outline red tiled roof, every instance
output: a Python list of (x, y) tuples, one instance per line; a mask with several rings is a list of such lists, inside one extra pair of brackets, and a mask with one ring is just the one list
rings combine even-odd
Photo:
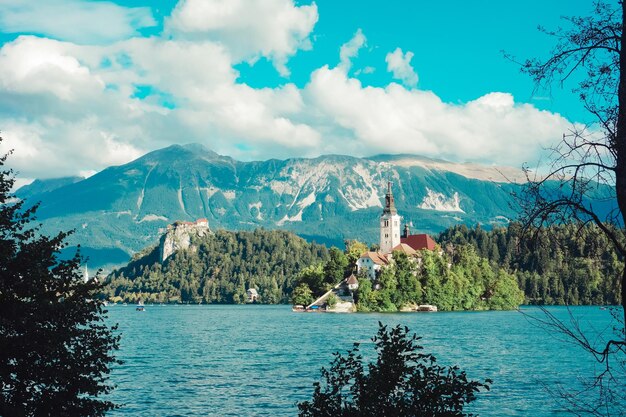
[(349, 278), (347, 280), (347, 284), (350, 285), (358, 284), (358, 281), (355, 275), (353, 274), (351, 274)]
[(430, 236), (426, 234), (418, 234), (416, 235), (410, 235), (405, 238), (401, 238), (401, 243), (408, 245), (415, 250), (424, 250), (422, 249), (434, 250), (436, 244)]

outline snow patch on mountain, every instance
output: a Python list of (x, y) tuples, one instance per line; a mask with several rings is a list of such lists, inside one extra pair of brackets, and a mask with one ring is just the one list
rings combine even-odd
[(504, 225), (508, 225), (511, 221), (508, 217), (500, 215), (493, 217), (493, 222), (496, 223)]
[(144, 222), (159, 221), (168, 221), (168, 218), (164, 216), (161, 216), (153, 214), (147, 214), (149, 215), (145, 215), (139, 222), (140, 223)]
[(303, 210), (301, 210), (294, 216), (290, 217), (286, 215), (280, 220), (276, 223), (278, 226), (282, 226), (287, 222), (302, 222), (302, 218)]
[(311, 192), (308, 196), (303, 199), (298, 203), (296, 204), (302, 209), (303, 209), (309, 206), (314, 203), (316, 199), (316, 195), (315, 192)]
[(145, 191), (145, 186), (141, 191), (138, 197), (136, 205), (138, 210), (140, 210), (143, 202)]
[(376, 189), (373, 185), (375, 181), (369, 169), (361, 164), (359, 164), (353, 167), (353, 171), (362, 179), (363, 185), (355, 187), (346, 187), (346, 196), (352, 200), (347, 202), (352, 210), (353, 211), (374, 207), (378, 207), (382, 208), (381, 198), (380, 198)]
[(211, 198), (219, 189), (213, 187), (205, 188), (198, 187), (198, 191), (205, 191), (206, 193), (207, 199)]
[(460, 207), (460, 199), (457, 191), (455, 192), (452, 197), (448, 198), (443, 194), (426, 188), (427, 194), (422, 201), (422, 202), (418, 207), (422, 209), (449, 212), (458, 212), (465, 213)]
[(382, 207), (382, 204), (378, 195), (374, 188), (365, 189), (351, 186), (347, 186), (343, 191), (339, 190), (340, 195), (345, 199), (351, 211), (370, 208), (371, 207)]
[(227, 200), (234, 200), (236, 196), (236, 194), (234, 190), (223, 190), (222, 193)]
[(269, 185), (271, 190), (277, 194), (281, 195), (285, 194), (292, 195), (296, 194), (294, 191), (294, 187), (287, 182), (286, 181), (276, 180), (272, 180)]
[(263, 220), (263, 217), (261, 211), (262, 206), (262, 202), (258, 202), (256, 203), (252, 203), (248, 204), (248, 209), (249, 211), (253, 209), (251, 208), (256, 208), (257, 210), (256, 220)]

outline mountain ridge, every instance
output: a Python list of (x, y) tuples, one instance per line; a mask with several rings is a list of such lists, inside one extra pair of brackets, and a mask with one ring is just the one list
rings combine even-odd
[[(378, 241), (378, 218), (388, 181), (392, 181), (398, 210), (417, 232), (436, 233), (456, 223), (503, 225), (516, 216), (511, 193), (519, 188), (519, 184), (472, 178), (457, 173), (463, 165), (411, 155), (381, 155), (365, 158), (342, 155), (327, 155), (311, 158), (270, 159), (263, 161), (239, 161), (229, 156), (220, 155), (199, 144), (171, 146), (148, 153), (126, 164), (109, 167), (86, 179), (28, 195), (27, 201), (41, 201), (38, 216), (44, 226), (44, 232), (76, 229), (69, 242), (91, 248), (116, 248), (131, 254), (156, 241), (166, 225), (175, 221), (208, 218), (211, 229), (247, 230), (256, 228), (285, 229), (317, 242), (340, 244), (345, 239), (359, 239), (369, 243)], [(481, 175), (492, 171), (492, 167), (482, 167)], [(22, 197), (23, 187), (15, 195)]]

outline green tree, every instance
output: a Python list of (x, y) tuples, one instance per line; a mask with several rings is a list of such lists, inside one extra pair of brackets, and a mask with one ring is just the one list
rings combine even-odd
[(358, 276), (359, 282), (359, 286), (355, 294), (355, 298), (357, 310), (361, 312), (369, 312), (375, 309), (374, 305), (376, 304), (373, 299), (374, 293), (372, 290), (372, 284), (369, 278), (364, 275)]
[(516, 278), (503, 270), (499, 269), (493, 290), (493, 294), (488, 298), (488, 305), (489, 309), (498, 310), (504, 310), (517, 309), (524, 300), (524, 293), (519, 287)]
[[(562, 85), (570, 79), (578, 80), (574, 90), (596, 123), (582, 127), (573, 126), (569, 132), (564, 132), (563, 140), (555, 147), (547, 174), (531, 178), (522, 197), (524, 223), (531, 230), (546, 224), (575, 222), (579, 225), (593, 223), (602, 231), (621, 258), (622, 272), (614, 291), (621, 294), (622, 312), (614, 327), (615, 339), (596, 347), (592, 341), (603, 338), (583, 333), (578, 326), (572, 326), (553, 320), (554, 316), (547, 315), (546, 322), (557, 332), (563, 333), (586, 350), (603, 365), (589, 390), (599, 392), (599, 404), (590, 404), (587, 400), (568, 393), (564, 401), (581, 409), (575, 412), (612, 415), (611, 410), (613, 405), (624, 411), (624, 390), (623, 379), (626, 372), (626, 243), (624, 228), (626, 221), (626, 52), (624, 38), (624, 26), (626, 19), (626, 6), (623, 1), (598, 1), (594, 2), (594, 11), (588, 16), (566, 18), (567, 25), (554, 31), (544, 31), (556, 41), (549, 57), (545, 60), (533, 59), (527, 60), (522, 67), (534, 80), (537, 85), (549, 88), (555, 79)], [(580, 293), (574, 285), (567, 292), (567, 298), (579, 301)], [(604, 201), (617, 201), (617, 210), (601, 210)], [(618, 387), (611, 386), (611, 381), (622, 381)]]
[(336, 247), (332, 247), (329, 252), (330, 259), (329, 259), (324, 268), (324, 279), (326, 284), (331, 287), (337, 284), (343, 280), (346, 274), (346, 270), (348, 266), (348, 259), (344, 253)]
[(395, 272), (397, 285), (393, 301), (398, 309), (399, 309), (408, 304), (416, 304), (421, 298), (422, 292), (420, 283), (417, 274), (417, 260), (408, 256), (400, 251), (396, 251), (393, 253), (393, 257), (395, 264)]
[[(588, 16), (566, 18), (568, 25), (555, 31), (543, 31), (554, 38), (555, 43), (548, 59), (530, 59), (522, 64), (522, 70), (531, 76), (538, 87), (550, 88), (555, 79), (562, 85), (571, 79), (578, 79), (573, 89), (595, 121), (591, 126), (572, 126), (569, 132), (564, 132), (562, 141), (554, 147), (548, 172), (544, 175), (531, 175), (520, 200), (523, 212), (522, 218), (526, 226), (530, 228), (547, 224), (576, 222), (582, 224), (594, 223), (607, 237), (624, 262), (626, 262), (626, 240), (623, 233), (626, 217), (626, 52), (624, 48), (623, 26), (626, 9), (622, 1), (610, 2), (599, 0), (594, 3), (594, 11)], [(615, 288), (621, 295), (624, 319), (626, 319), (626, 268), (623, 268), (620, 288)], [(617, 201), (616, 210), (600, 210), (603, 201)]]
[(363, 243), (357, 240), (348, 240), (345, 242), (346, 248), (346, 254), (350, 268), (354, 270), (356, 267), (356, 263), (362, 254), (368, 251), (368, 247)]
[(298, 275), (297, 282), (306, 284), (314, 294), (320, 295), (326, 292), (326, 285), (324, 281), (324, 268), (323, 264), (319, 263), (318, 264), (310, 265), (302, 269)]
[(301, 305), (306, 306), (314, 301), (311, 291), (307, 284), (303, 283), (296, 287), (293, 291), (292, 296), (292, 305)]
[(373, 417), (386, 416), (405, 417), (422, 416), (441, 417), (470, 416), (462, 410), (465, 405), (475, 400), (477, 392), (489, 389), (490, 379), (483, 382), (468, 380), (465, 372), (456, 367), (446, 367), (439, 365), (433, 355), (419, 352), (423, 349), (418, 343), (420, 338), (415, 335), (409, 335), (408, 328), (399, 326), (389, 329), (380, 323), (377, 335), (372, 338), (377, 354), (377, 359), (375, 363), (364, 364), (357, 342), (345, 357), (337, 352), (330, 368), (321, 370), (323, 383), (315, 382), (313, 399), (298, 404), (300, 417)]
[[(105, 311), (98, 295), (102, 288), (96, 279), (84, 282), (80, 269), (81, 259), (79, 254), (68, 260), (62, 260), (58, 257), (68, 233), (60, 233), (54, 237), (42, 236), (32, 224), (36, 208), (25, 209), (22, 201), (15, 202), (10, 193), (14, 183), (12, 170), (2, 170), (0, 174), (0, 416), (102, 416), (117, 405), (98, 397), (114, 389), (108, 382), (108, 372), (116, 360), (113, 352), (118, 349), (119, 338), (105, 322)], [(0, 170), (4, 167), (7, 155), (0, 159)]]
[[(286, 300), (298, 282), (298, 275), (308, 265), (324, 264), (328, 258), (328, 251), (325, 246), (309, 243), (289, 232), (258, 229), (254, 231), (244, 231), (232, 232), (220, 230), (202, 237), (192, 237), (190, 249), (177, 251), (161, 265), (158, 246), (144, 252), (143, 256), (136, 257), (126, 266), (114, 271), (108, 276), (106, 294), (110, 297), (120, 297), (127, 302), (138, 292), (163, 294), (163, 300), (215, 303), (245, 302), (245, 289), (252, 286), (258, 289), (263, 303), (271, 303)], [(319, 288), (325, 288), (322, 266), (320, 266)], [(317, 288), (311, 275), (310, 288)]]

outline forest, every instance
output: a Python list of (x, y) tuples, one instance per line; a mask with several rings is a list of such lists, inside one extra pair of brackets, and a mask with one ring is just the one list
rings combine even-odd
[(179, 250), (162, 264), (159, 259), (159, 246), (153, 246), (137, 254), (128, 265), (112, 272), (107, 278), (105, 297), (115, 302), (136, 302), (140, 300), (150, 303), (245, 303), (247, 288), (256, 288), (263, 303), (273, 304), (287, 302), (291, 294), (293, 280), (305, 266), (328, 259), (328, 251), (325, 246), (309, 242), (289, 232), (258, 229), (252, 232), (245, 231), (233, 232), (221, 230), (207, 236), (193, 238), (191, 250)]
[(472, 228), (462, 225), (450, 228), (441, 233), (436, 240), (447, 253), (453, 253), (458, 246), (470, 245), (474, 247), (478, 255), (488, 260), (491, 265), (497, 265), (516, 277), (519, 287), (524, 291), (526, 304), (557, 305), (616, 305), (620, 303), (620, 278), (622, 273), (623, 263), (608, 238), (597, 226), (589, 224), (583, 227), (574, 224), (558, 225), (525, 232), (520, 224), (513, 222), (506, 228), (497, 228), (487, 231), (479, 226)]
[[(360, 287), (355, 296), (360, 311), (395, 311), (410, 303), (435, 304), (441, 310), (509, 309), (521, 304), (619, 304), (619, 279), (621, 272), (621, 261), (604, 235), (594, 226), (559, 225), (524, 234), (520, 223), (511, 223), (507, 228), (483, 229), (480, 225), (470, 228), (464, 225), (455, 226), (440, 233), (436, 240), (441, 248), (439, 252), (421, 252), (419, 262), (410, 262), (405, 255), (395, 254), (395, 264), (384, 271), (374, 283), (360, 276)], [(200, 303), (245, 303), (247, 288), (257, 288), (259, 295), (258, 302), (270, 304), (293, 302), (297, 304), (306, 304), (355, 271), (356, 259), (369, 248), (361, 242), (348, 241), (344, 250), (307, 242), (292, 233), (259, 229), (252, 232), (232, 232), (221, 230), (193, 241), (193, 250), (179, 251), (161, 265), (158, 246), (149, 247), (135, 256), (128, 265), (109, 274), (104, 296), (113, 302)]]

